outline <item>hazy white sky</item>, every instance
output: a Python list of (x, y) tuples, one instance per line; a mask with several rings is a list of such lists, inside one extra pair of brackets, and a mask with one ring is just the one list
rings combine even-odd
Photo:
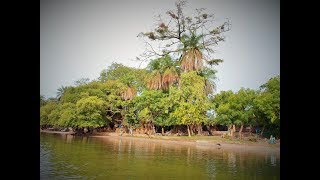
[[(137, 37), (138, 33), (152, 30), (155, 24), (154, 17), (158, 14), (164, 14), (167, 10), (175, 8), (173, 0), (64, 0), (41, 0), (40, 17), (40, 94), (50, 97), (55, 97), (58, 87), (72, 85), (74, 81), (83, 78), (97, 79), (102, 69), (107, 68), (113, 61), (132, 67), (138, 67), (138, 63), (132, 60), (143, 52), (144, 46), (141, 40)], [(197, 8), (206, 8), (208, 13), (214, 13), (218, 21), (222, 22), (229, 17), (233, 29), (225, 34), (226, 40), (217, 47), (214, 57), (224, 59), (223, 63), (216, 67), (218, 71), (217, 91), (230, 90), (237, 91), (242, 87), (256, 89), (273, 76), (280, 74), (280, 1), (276, 0), (189, 0), (185, 12), (193, 12)]]

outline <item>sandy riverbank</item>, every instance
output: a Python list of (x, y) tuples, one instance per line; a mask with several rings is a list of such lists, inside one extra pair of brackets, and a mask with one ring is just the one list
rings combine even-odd
[[(89, 135), (90, 137), (97, 138), (103, 138), (107, 140), (115, 139), (121, 139), (139, 141), (143, 142), (158, 143), (175, 145), (188, 146), (195, 146), (202, 149), (215, 149), (231, 151), (240, 151), (260, 153), (274, 153), (280, 156), (280, 143), (273, 144), (269, 144), (263, 140), (260, 140), (257, 142), (234, 140), (227, 139), (216, 136), (195, 136), (191, 137), (181, 136), (151, 136), (151, 138), (143, 134), (136, 134), (133, 136), (129, 136), (127, 133), (120, 137), (118, 133), (108, 132), (103, 133), (99, 133), (94, 135)], [(55, 133), (60, 134), (70, 135), (74, 134), (71, 132), (51, 131), (45, 130), (40, 130), (40, 132), (49, 133)]]

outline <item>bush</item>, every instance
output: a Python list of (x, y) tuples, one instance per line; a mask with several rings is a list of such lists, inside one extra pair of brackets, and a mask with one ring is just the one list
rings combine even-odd
[(248, 138), (248, 140), (253, 142), (257, 142), (257, 137), (253, 136), (252, 136)]

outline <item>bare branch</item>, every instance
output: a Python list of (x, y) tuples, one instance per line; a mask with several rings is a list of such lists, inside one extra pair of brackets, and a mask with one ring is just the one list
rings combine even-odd
[[(155, 28), (153, 31), (139, 34), (138, 37), (146, 37), (150, 41), (156, 42), (158, 47), (157, 48), (153, 47), (153, 43), (146, 42), (146, 48), (145, 52), (141, 55), (141, 59), (145, 59), (164, 56), (169, 54), (176, 53), (180, 57), (190, 49), (198, 49), (203, 53), (203, 57), (205, 61), (209, 61), (210, 57), (214, 52), (213, 48), (220, 42), (225, 40), (223, 33), (229, 31), (231, 26), (228, 18), (222, 25), (214, 26), (215, 17), (213, 13), (209, 14), (205, 12), (205, 8), (196, 9), (196, 13), (192, 18), (184, 15), (183, 11), (186, 1), (180, 1), (180, 0), (175, 3), (176, 9), (167, 11), (165, 16), (158, 15), (157, 20), (156, 18), (157, 23)], [(195, 34), (195, 36), (190, 36), (191, 34)], [(186, 44), (186, 40), (188, 41)], [(190, 42), (195, 41), (192, 43)]]

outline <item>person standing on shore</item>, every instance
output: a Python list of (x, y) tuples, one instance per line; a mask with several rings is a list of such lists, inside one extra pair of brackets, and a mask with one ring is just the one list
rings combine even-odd
[(130, 126), (129, 131), (130, 135), (133, 136), (133, 130), (132, 126)]
[(269, 141), (269, 144), (275, 144), (275, 136), (274, 138), (271, 134)]
[(120, 127), (120, 136), (122, 136), (123, 132), (123, 125), (121, 123), (119, 127)]

